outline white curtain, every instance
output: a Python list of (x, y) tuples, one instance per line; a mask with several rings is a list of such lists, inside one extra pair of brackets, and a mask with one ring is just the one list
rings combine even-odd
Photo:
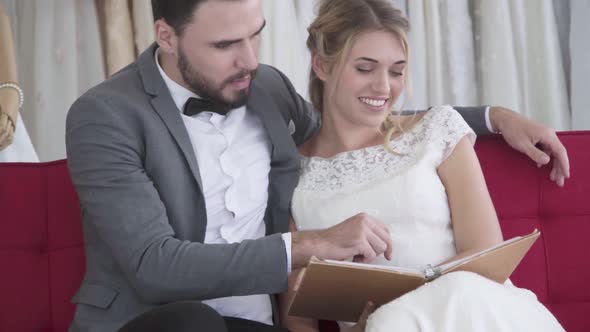
[[(391, 0), (395, 5), (407, 13), (411, 24), (409, 37), (412, 48), (411, 65), (411, 93), (406, 95), (403, 107), (407, 109), (420, 109), (439, 104), (474, 105), (485, 104), (506, 106), (560, 130), (571, 129), (571, 120), (566, 79), (552, 0), (526, 1), (494, 0)], [(282, 0), (264, 2), (265, 13), (269, 26), (264, 32), (260, 56), (261, 62), (276, 66), (288, 76), (302, 95), (307, 96), (307, 82), (309, 67), (309, 54), (305, 48), (306, 28), (315, 16), (317, 0)]]
[[(393, 0), (396, 5), (406, 9), (411, 25), (409, 37), (413, 53), (411, 57), (412, 97), (407, 104), (411, 107), (422, 108), (439, 104), (470, 105), (485, 104), (506, 106), (560, 130), (571, 129), (571, 116), (563, 57), (560, 46), (555, 12), (552, 0), (524, 1), (496, 0)], [(587, 61), (587, 57), (580, 57)]]
[[(400, 8), (407, 12), (412, 28), (409, 36), (412, 47), (411, 69), (413, 82), (411, 95), (404, 108), (422, 108), (438, 104), (472, 105), (487, 104), (507, 106), (560, 130), (573, 129), (590, 129), (590, 97), (585, 83), (590, 74), (590, 22), (590, 0), (539, 0), (535, 1), (485, 0), (391, 0)], [(10, 149), (12, 157), (20, 160), (37, 160), (29, 142), (33, 142), (41, 162), (65, 157), (65, 116), (72, 102), (85, 91), (105, 78), (105, 67), (95, 0), (0, 0), (13, 23), (20, 80), (26, 97), (15, 137), (17, 141)], [(268, 26), (264, 31), (260, 57), (261, 62), (276, 66), (290, 78), (298, 92), (306, 98), (310, 58), (305, 46), (307, 27), (315, 17), (318, 0), (265, 0), (264, 5)], [(134, 11), (145, 12), (147, 0), (132, 0)], [(135, 42), (144, 45), (154, 38), (148, 36)], [(14, 149), (22, 154), (15, 158)]]
[(480, 50), (479, 57), (479, 69), (481, 89), (481, 101), (486, 104), (503, 105), (519, 111), (559, 130), (571, 129), (571, 124), (566, 79), (553, 4), (552, 0), (522, 1), (498, 0), (493, 2), (482, 0), (476, 0), (475, 8)]
[(272, 0), (263, 2), (265, 17), (267, 21), (267, 27), (263, 30), (261, 46), (259, 57), (260, 62), (274, 66), (287, 75), (299, 93), (306, 98), (310, 65), (310, 55), (305, 45), (308, 34), (306, 29), (315, 17), (315, 11), (317, 0)]
[(569, 41), (571, 56), (571, 100), (573, 128), (578, 130), (585, 129), (590, 129), (590, 95), (588, 87), (588, 79), (590, 76), (590, 35), (590, 0), (571, 0), (571, 20)]
[(76, 98), (92, 86), (100, 82), (105, 78), (96, 7), (94, 1), (60, 0), (26, 1), (12, 0), (1, 0), (11, 11), (10, 15), (14, 25), (16, 47), (20, 81), (26, 97), (21, 116), (26, 125), (40, 160), (47, 161), (65, 158), (65, 118), (69, 108)]
[(474, 105), (478, 103), (475, 69), (475, 61), (471, 19), (467, 0), (453, 0), (449, 1), (429, 0), (413, 0), (406, 3), (398, 0), (394, 3), (402, 9), (406, 8), (411, 25), (409, 36), (411, 47), (410, 69), (412, 82), (411, 95), (406, 101), (405, 108), (414, 108), (423, 109), (433, 105), (447, 104), (462, 105)]

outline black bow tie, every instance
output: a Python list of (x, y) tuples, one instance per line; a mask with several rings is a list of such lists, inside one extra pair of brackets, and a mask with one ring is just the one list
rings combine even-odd
[(205, 111), (212, 112), (222, 115), (226, 115), (230, 109), (227, 105), (203, 99), (191, 97), (186, 103), (183, 110), (183, 114), (189, 116), (193, 116)]

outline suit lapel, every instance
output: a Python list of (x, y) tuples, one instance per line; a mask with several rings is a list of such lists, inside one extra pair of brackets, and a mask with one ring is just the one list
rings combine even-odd
[(247, 105), (248, 111), (254, 112), (261, 120), (269, 136), (272, 145), (271, 160), (274, 160), (275, 156), (275, 152), (280, 152), (280, 149), (276, 148), (280, 146), (281, 140), (281, 125), (284, 121), (279, 113), (267, 92), (255, 83), (252, 84), (252, 90)]
[(176, 111), (177, 107), (169, 96), (160, 95), (153, 98), (151, 102), (153, 106), (167, 127), (170, 133), (174, 138), (183, 153), (186, 160), (202, 193), (202, 181), (194, 150), (184, 123), (179, 112)]
[(289, 134), (288, 128), (285, 120), (281, 114), (278, 106), (264, 88), (254, 81), (247, 106), (248, 111), (254, 112), (261, 120), (269, 136), (272, 145), (271, 160), (271, 169), (269, 173), (268, 202), (265, 220), (267, 234), (272, 234), (276, 232), (285, 232), (288, 228), (288, 211), (290, 203), (292, 191), (297, 182), (299, 162), (297, 149)]
[(152, 44), (139, 58), (138, 63), (142, 79), (146, 92), (152, 96), (151, 103), (157, 113), (165, 124), (182, 152), (188, 164), (190, 169), (202, 193), (202, 182), (198, 165), (191, 141), (180, 114), (160, 73), (155, 62), (154, 54), (157, 47), (156, 44)]

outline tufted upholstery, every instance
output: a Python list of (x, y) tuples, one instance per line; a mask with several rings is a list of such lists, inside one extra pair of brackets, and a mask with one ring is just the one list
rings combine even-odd
[[(499, 138), (483, 139), (478, 142), (477, 149), (495, 205), (499, 215), (505, 238), (527, 233), (536, 227), (542, 231), (542, 238), (534, 246), (512, 277), (514, 284), (532, 289), (570, 332), (590, 331), (590, 231), (590, 132), (572, 132), (559, 134), (570, 154), (572, 178), (562, 190), (548, 180), (549, 168), (537, 169), (529, 160), (508, 148)], [(0, 262), (2, 269), (0, 275), (0, 332), (65, 332), (72, 318), (74, 307), (69, 301), (79, 285), (85, 267), (79, 205), (67, 171), (65, 160), (47, 163), (29, 164), (8, 163), (0, 164)]]
[(69, 302), (80, 283), (85, 263), (79, 205), (64, 160), (50, 163), (0, 164), (0, 264), (2, 268), (0, 275), (0, 332), (20, 331), (24, 332), (41, 331), (45, 332), (66, 331), (72, 318), (74, 306)]
[(530, 289), (536, 293), (538, 297), (556, 316), (568, 332), (590, 331), (590, 255), (590, 165), (590, 132), (572, 132), (559, 135), (570, 154), (571, 168), (571, 177), (564, 188), (559, 188), (549, 180), (549, 167), (538, 169), (522, 156), (510, 151), (503, 144), (499, 144), (494, 140), (482, 140), (478, 147), (478, 155), (486, 176), (486, 180), (499, 217), (505, 238), (525, 234), (535, 228), (541, 229), (542, 240), (537, 242), (513, 275), (511, 279), (516, 285)]

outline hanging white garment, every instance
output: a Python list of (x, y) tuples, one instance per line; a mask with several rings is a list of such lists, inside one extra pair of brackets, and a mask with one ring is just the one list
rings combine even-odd
[(506, 106), (559, 130), (566, 130), (570, 128), (569, 106), (564, 72), (552, 0), (528, 1), (510, 1), (506, 0), (492, 1), (475, 0), (474, 4), (475, 12), (476, 40), (480, 58), (479, 69), (481, 101), (486, 104)]
[(38, 162), (39, 160), (30, 139), (21, 117), (19, 116), (16, 123), (16, 128), (14, 138), (12, 144), (0, 152), (0, 162)]
[(135, 41), (137, 54), (140, 54), (155, 41), (154, 21), (152, 9), (151, 0), (133, 0), (132, 4), (133, 10), (133, 18)]
[(590, 0), (571, 1), (570, 51), (571, 57), (571, 97), (572, 119), (573, 129), (580, 130), (586, 130), (590, 129), (590, 95), (588, 92), (587, 81), (590, 76), (590, 39), (587, 34), (590, 30), (590, 20), (587, 19), (590, 17)]
[[(38, 158), (23, 122), (20, 114), (17, 118), (15, 126), (15, 131), (12, 144), (0, 151), (0, 162), (38, 162)], [(0, 4), (5, 12), (10, 18), (11, 26), (11, 30), (13, 33), (13, 40), (15, 40), (14, 32), (16, 27), (16, 23), (14, 17), (16, 12), (13, 1), (8, 1), (0, 0)]]
[(442, 18), (441, 22), (443, 26), (442, 30), (443, 42), (445, 46), (444, 52), (447, 60), (446, 66), (448, 75), (445, 79), (445, 84), (442, 88), (446, 90), (446, 94), (450, 97), (445, 103), (450, 103), (454, 105), (478, 105), (478, 89), (476, 75), (474, 42), (472, 20), (469, 11), (469, 7), (468, 0), (445, 0), (440, 2)]
[(426, 39), (426, 48), (427, 52), (426, 56), (427, 76), (428, 101), (430, 105), (439, 105), (447, 103), (450, 96), (445, 87), (448, 81), (446, 78), (448, 72), (445, 65), (446, 61), (446, 55), (444, 51), (442, 19), (438, 0), (424, 0), (424, 8)]
[(295, 0), (296, 11), (296, 15), (300, 33), (303, 38), (304, 42), (306, 41), (308, 36), (307, 29), (316, 17), (319, 3), (319, 0)]
[(411, 80), (410, 94), (405, 96), (406, 102), (404, 106), (405, 109), (426, 109), (430, 104), (428, 94), (428, 71), (427, 60), (428, 54), (426, 32), (426, 25), (424, 11), (424, 3), (420, 0), (407, 2), (408, 15), (411, 28), (408, 34), (411, 49), (411, 53), (409, 65)]
[(305, 45), (307, 34), (302, 27), (305, 23), (300, 24), (298, 19), (297, 10), (306, 10), (306, 14), (301, 13), (302, 22), (311, 22), (308, 10), (313, 10), (313, 6), (296, 5), (294, 0), (283, 0), (279, 1), (265, 1), (263, 4), (267, 26), (262, 33), (262, 41), (259, 56), (259, 62), (271, 65), (279, 69), (290, 79), (298, 93), (305, 97), (308, 95), (307, 91), (310, 63), (310, 56)]
[(41, 161), (46, 161), (65, 158), (65, 120), (68, 109), (77, 97), (93, 86), (104, 80), (105, 74), (95, 1), (57, 0), (31, 1), (3, 0), (13, 12), (16, 48), (20, 82), (25, 94), (22, 116)]
[[(478, 96), (475, 71), (475, 54), (473, 40), (472, 24), (467, 0), (420, 0), (401, 3), (408, 11), (410, 26), (409, 38), (411, 47), (410, 72), (412, 80), (411, 95), (405, 107), (423, 109), (433, 105), (448, 103), (458, 105), (474, 105), (478, 103)], [(402, 1), (396, 0), (396, 5)]]

